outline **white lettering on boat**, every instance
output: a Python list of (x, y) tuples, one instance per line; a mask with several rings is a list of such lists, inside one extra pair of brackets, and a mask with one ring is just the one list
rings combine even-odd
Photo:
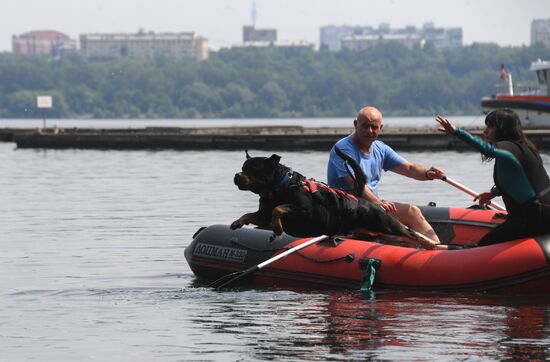
[(248, 251), (244, 250), (235, 248), (225, 247), (202, 243), (198, 243), (193, 251), (193, 255), (207, 257), (215, 259), (226, 260), (243, 263)]

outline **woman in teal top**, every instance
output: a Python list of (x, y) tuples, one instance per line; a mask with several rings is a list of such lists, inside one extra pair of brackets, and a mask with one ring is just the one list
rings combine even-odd
[(436, 116), (436, 121), (442, 126), (439, 130), (450, 135), (455, 135), (464, 142), (481, 152), (484, 159), (495, 159), (493, 177), (495, 185), (490, 191), (481, 194), (474, 200), (479, 200), (480, 204), (486, 204), (496, 196), (502, 196), (508, 213), (507, 220), (491, 231), (481, 239), (478, 245), (488, 245), (504, 241), (550, 233), (550, 180), (537, 150), (533, 143), (524, 135), (518, 115), (510, 109), (499, 109), (488, 114), (485, 120), (486, 127), (484, 133), (486, 142), (455, 126), (448, 120), (440, 116)]

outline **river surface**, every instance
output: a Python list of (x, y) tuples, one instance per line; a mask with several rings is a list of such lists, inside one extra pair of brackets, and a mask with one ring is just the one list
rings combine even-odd
[[(183, 254), (197, 228), (217, 223), (228, 224), (243, 213), (257, 208), (256, 196), (238, 190), (231, 181), (244, 159), (244, 151), (124, 151), (15, 149), (14, 143), (0, 143), (0, 361), (244, 361), (267, 360), (295, 361), (308, 360), (542, 360), (550, 358), (550, 298), (480, 294), (418, 294), (377, 290), (372, 299), (365, 299), (358, 291), (274, 290), (238, 289), (220, 292), (197, 286)], [(441, 206), (470, 206), (471, 198), (441, 181), (419, 182), (386, 172), (379, 189), (383, 198), (425, 205), (432, 200)], [(477, 153), (437, 152), (402, 152), (407, 159), (444, 168), (449, 176), (477, 191), (491, 187), (492, 164), (482, 163)], [(323, 152), (279, 152), (283, 162), (306, 175), (324, 181), (328, 155)], [(544, 153), (545, 165), (550, 164), (550, 153)], [(271, 153), (251, 150), (253, 156)]]

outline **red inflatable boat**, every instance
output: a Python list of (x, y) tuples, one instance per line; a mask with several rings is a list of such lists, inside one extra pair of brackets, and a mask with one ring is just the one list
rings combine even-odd
[[(250, 275), (246, 281), (260, 287), (339, 288), (358, 289), (365, 277), (365, 270), (370, 260), (379, 263), (374, 284), (374, 289), (383, 288), (435, 291), (493, 291), (511, 293), (550, 293), (550, 235), (515, 240), (489, 246), (464, 248), (459, 246), (474, 244), (492, 228), (504, 220), (505, 214), (490, 210), (455, 208), (421, 207), (422, 211), (437, 233), (443, 243), (457, 246), (455, 250), (427, 250), (384, 244), (373, 240), (357, 240), (344, 237), (331, 238), (306, 247), (281, 259)], [(293, 247), (306, 242), (312, 238), (301, 239), (287, 236), (270, 244), (269, 239), (271, 231), (247, 228), (232, 231), (227, 225), (214, 225), (198, 231), (185, 251), (186, 258), (195, 275), (202, 280), (211, 281), (233, 272), (245, 270)]]

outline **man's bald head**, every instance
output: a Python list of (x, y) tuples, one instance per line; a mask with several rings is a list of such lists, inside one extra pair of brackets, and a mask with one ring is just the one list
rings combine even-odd
[(382, 123), (382, 113), (376, 108), (371, 106), (367, 106), (367, 107), (362, 108), (359, 112), (357, 116), (357, 121), (371, 121), (378, 122)]

